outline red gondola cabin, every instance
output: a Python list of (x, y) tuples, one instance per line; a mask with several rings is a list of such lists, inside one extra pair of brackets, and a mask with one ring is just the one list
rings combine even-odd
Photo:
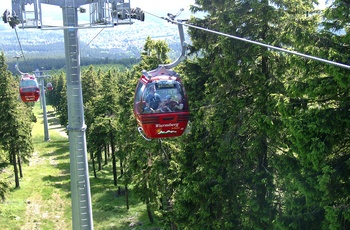
[(31, 75), (27, 74), (23, 75), (20, 81), (20, 86), (19, 93), (20, 91), (20, 96), (23, 102), (35, 102), (39, 99), (40, 93), (39, 86), (37, 81), (35, 77)]
[(52, 83), (48, 82), (50, 83), (47, 83), (47, 87), (46, 85), (47, 90), (52, 91), (53, 89)]
[(190, 115), (186, 93), (178, 74), (174, 71), (170, 69), (166, 69), (163, 65), (158, 68), (148, 72), (144, 72), (137, 85), (134, 100), (134, 114), (137, 120), (139, 127), (147, 138), (161, 138), (181, 136), (184, 132), (188, 123)]

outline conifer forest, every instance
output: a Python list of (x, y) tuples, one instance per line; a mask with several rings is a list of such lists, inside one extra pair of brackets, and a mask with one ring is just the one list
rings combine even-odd
[[(174, 69), (180, 74), (188, 97), (190, 111), (191, 133), (179, 137), (148, 141), (139, 135), (133, 111), (133, 103), (135, 88), (143, 70), (154, 70), (159, 64), (172, 62), (167, 55), (170, 49), (165, 41), (146, 38), (139, 62), (120, 69), (113, 64), (105, 67), (90, 65), (81, 72), (88, 156), (91, 177), (95, 177), (104, 160), (116, 166), (111, 173), (126, 192), (129, 188), (146, 205), (149, 222), (160, 219), (165, 229), (185, 229), (189, 230), (222, 229), (350, 229), (350, 70), (345, 68), (305, 58), (222, 36), (194, 28), (188, 28), (190, 42), (187, 59)], [(196, 4), (191, 7), (192, 12), (205, 12), (204, 18), (193, 17), (186, 23), (200, 27), (329, 60), (350, 66), (350, 5), (348, 1), (333, 0), (327, 8), (320, 10), (315, 7), (317, 1), (285, 0), (234, 1), (230, 0), (196, 0)], [(31, 123), (36, 120), (31, 111), (31, 106), (18, 100), (18, 79), (9, 70), (3, 53), (0, 57), (0, 167), (6, 167), (18, 164), (19, 154), (22, 162), (26, 162), (31, 156), (34, 147), (31, 140)], [(51, 74), (54, 90), (46, 93), (47, 104), (52, 106), (62, 126), (68, 125), (65, 73), (62, 69)], [(7, 178), (2, 178), (0, 170), (0, 198), (5, 199), (11, 188)]]

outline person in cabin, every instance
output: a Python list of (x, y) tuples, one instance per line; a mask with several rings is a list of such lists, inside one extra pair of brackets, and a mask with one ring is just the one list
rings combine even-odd
[(173, 111), (173, 107), (174, 107), (172, 103), (171, 102), (171, 96), (169, 95), (167, 95), (165, 101), (160, 104), (159, 109), (162, 112), (171, 112)]
[(156, 92), (156, 87), (153, 85), (151, 85), (149, 89), (149, 93), (146, 97), (145, 99), (146, 103), (146, 108), (143, 110), (147, 113), (148, 112), (156, 112), (158, 109), (161, 102), (161, 98), (159, 94), (157, 93)]
[(178, 111), (182, 110), (184, 106), (181, 93), (178, 93), (177, 96), (177, 104), (174, 105), (174, 111)]
[[(166, 98), (166, 100), (160, 104), (159, 109), (162, 112), (170, 112), (179, 111), (183, 109), (183, 102), (182, 104), (181, 99), (177, 101), (173, 100), (171, 95), (167, 95)], [(181, 98), (181, 95), (177, 97), (180, 98)]]

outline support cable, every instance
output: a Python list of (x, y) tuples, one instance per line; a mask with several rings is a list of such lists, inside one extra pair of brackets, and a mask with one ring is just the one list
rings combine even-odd
[[(107, 28), (107, 25), (101, 29), (87, 44), (79, 51), (82, 52), (83, 52), (85, 48), (87, 48), (92, 41), (97, 38), (102, 31), (106, 28)], [(57, 70), (59, 71), (64, 70), (62, 69), (66, 68), (66, 65), (64, 65), (61, 69)]]
[(22, 46), (18, 35), (16, 27), (14, 29), (16, 34), (17, 40), (20, 47), (21, 53), (21, 55), (24, 59), (28, 69), (29, 69), (29, 66), (24, 54)]
[(251, 43), (257, 45), (263, 46), (268, 48), (287, 53), (295, 55), (314, 60), (322, 62), (336, 66), (347, 69), (350, 69), (350, 66), (321, 58), (310, 55), (304, 54), (296, 51), (284, 49), (284, 48), (277, 47), (263, 43), (231, 35), (217, 31), (209, 29), (204, 28), (197, 26), (185, 23), (181, 21), (176, 21), (169, 18), (161, 17), (152, 13), (144, 11), (146, 13), (150, 15), (167, 21), (176, 24), (181, 24), (185, 26), (197, 29), (216, 34), (231, 38), (245, 42)]
[(107, 26), (107, 25), (101, 29), (87, 44), (82, 48), (80, 52), (82, 52), (85, 48), (89, 46), (89, 45), (95, 38), (99, 36), (99, 35)]

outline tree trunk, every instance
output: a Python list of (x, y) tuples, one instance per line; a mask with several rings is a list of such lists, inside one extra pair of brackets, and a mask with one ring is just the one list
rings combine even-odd
[(19, 170), (20, 176), (20, 178), (23, 178), (23, 174), (22, 170), (21, 163), (20, 151), (18, 151), (18, 157), (17, 155), (18, 163)]
[(112, 161), (113, 167), (113, 171), (114, 185), (117, 186), (117, 172), (116, 161), (115, 150), (114, 141), (113, 134), (111, 131), (110, 135), (111, 149)]
[[(267, 170), (268, 166), (268, 156), (267, 152), (268, 152), (267, 136), (267, 132), (261, 128), (258, 146), (259, 146), (258, 154), (257, 171), (258, 179), (259, 183), (257, 185), (256, 194), (257, 198), (257, 202), (259, 206), (259, 213), (263, 218), (260, 219), (260, 225), (265, 229), (269, 229), (269, 218), (271, 218), (269, 215), (271, 208), (267, 196), (268, 189), (269, 177)], [(262, 72), (265, 77), (265, 82), (268, 82), (269, 78), (268, 57), (264, 55), (262, 58)], [(260, 105), (260, 110), (261, 114), (267, 117), (269, 116), (268, 110), (266, 102), (268, 97), (266, 91), (261, 93), (261, 98), (267, 99)], [(265, 34), (263, 34), (261, 38), (265, 39)], [(264, 29), (267, 31), (267, 28)]]
[(105, 150), (105, 160), (104, 164), (107, 165), (108, 163), (108, 156), (110, 155), (109, 152), (109, 145), (106, 152)]
[(11, 150), (11, 152), (13, 163), (14, 170), (15, 182), (15, 188), (20, 188), (19, 180), (18, 171), (16, 159), (16, 150), (15, 148), (11, 148), (10, 152)]
[(267, 201), (267, 184), (269, 179), (268, 178), (267, 171), (266, 171), (268, 167), (267, 152), (267, 147), (266, 138), (261, 137), (260, 144), (261, 151), (258, 157), (258, 162), (257, 169), (258, 177), (260, 181), (267, 181), (264, 183), (260, 182), (257, 186), (257, 199), (259, 206), (260, 211), (263, 212), (263, 210), (270, 210), (269, 205)]
[(102, 169), (102, 165), (101, 160), (102, 156), (101, 158), (102, 152), (101, 148), (99, 148), (97, 153), (98, 155), (97, 154), (98, 162), (98, 168), (100, 172)]
[(119, 162), (120, 162), (120, 177), (123, 176), (123, 164), (121, 158)]
[(171, 230), (178, 230), (178, 229), (177, 225), (173, 222), (171, 222)]
[(105, 166), (106, 164), (106, 160), (107, 158), (106, 157), (108, 153), (109, 149), (108, 150), (108, 146), (105, 142), (104, 144), (104, 154), (101, 153), (101, 162), (103, 160), (102, 155), (106, 156), (105, 157)]
[(9, 156), (10, 164), (13, 164), (13, 159), (12, 154), (13, 153), (9, 152)]
[(93, 171), (94, 175), (94, 178), (97, 178), (96, 168), (95, 163), (95, 158), (93, 152), (92, 154), (92, 158), (91, 156), (92, 162)]
[(154, 218), (150, 205), (148, 198), (146, 204), (148, 217), (151, 223), (154, 223)]
[(128, 191), (128, 187), (126, 183), (125, 186), (125, 190), (126, 204), (127, 210), (129, 210), (129, 202)]

